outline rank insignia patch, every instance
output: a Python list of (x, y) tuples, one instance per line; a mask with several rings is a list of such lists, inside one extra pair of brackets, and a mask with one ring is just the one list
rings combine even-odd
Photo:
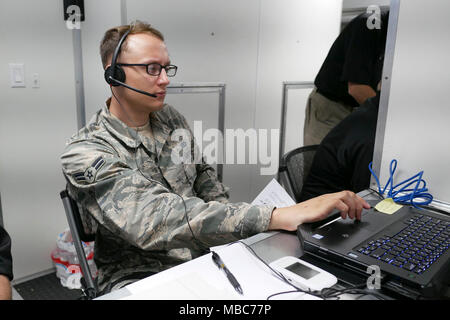
[(98, 171), (103, 165), (105, 163), (104, 159), (100, 156), (94, 162), (90, 167), (86, 169), (84, 173), (81, 172), (79, 173), (74, 174), (74, 178), (79, 182), (84, 181), (91, 183), (95, 181), (95, 178)]

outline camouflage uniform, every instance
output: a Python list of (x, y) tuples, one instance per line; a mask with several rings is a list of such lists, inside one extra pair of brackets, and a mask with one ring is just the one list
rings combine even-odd
[(63, 171), (68, 183), (69, 192), (79, 205), (85, 232), (96, 233), (95, 248), (95, 259), (99, 272), (97, 279), (100, 291), (107, 291), (124, 279), (135, 280), (171, 267), (202, 254), (201, 246), (194, 239), (186, 221), (185, 208), (196, 239), (205, 246), (223, 244), (267, 230), (273, 207), (253, 206), (246, 203), (229, 203), (227, 189), (218, 181), (214, 169), (203, 161), (199, 164), (174, 164), (171, 158), (172, 149), (180, 147), (180, 141), (172, 141), (171, 134), (177, 128), (189, 129), (193, 154), (195, 145), (193, 136), (184, 117), (168, 104), (161, 110), (150, 114), (150, 122), (153, 132), (153, 140), (128, 127), (118, 119), (111, 115), (107, 106), (98, 111), (86, 126), (70, 139), (61, 158)]

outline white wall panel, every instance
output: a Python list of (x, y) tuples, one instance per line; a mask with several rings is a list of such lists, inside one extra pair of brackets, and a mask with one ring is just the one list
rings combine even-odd
[(450, 128), (449, 124), (450, 114), (448, 91), (450, 84), (450, 66), (449, 62), (450, 42), (450, 3), (446, 0), (434, 0), (426, 3), (416, 0), (400, 1), (398, 25), (391, 80), (383, 84), (382, 91), (390, 86), (389, 100), (387, 110), (387, 116), (382, 153), (381, 174), (381, 183), (383, 187), (389, 176), (389, 163), (394, 158), (399, 160), (394, 182), (400, 182), (424, 169), (424, 178), (431, 194), (438, 200), (450, 203), (450, 171), (448, 167), (450, 160), (449, 142), (450, 138)]
[[(73, 64), (72, 31), (67, 29), (63, 17), (63, 2), (58, 0), (40, 0), (37, 6), (35, 1), (23, 0), (3, 0), (0, 4), (0, 36), (2, 44), (0, 52), (0, 74), (1, 101), (0, 116), (0, 187), (2, 201), (4, 224), (11, 236), (14, 273), (16, 279), (53, 267), (49, 255), (55, 245), (57, 236), (67, 225), (63, 207), (58, 194), (65, 184), (61, 171), (59, 157), (63, 150), (65, 141), (76, 129), (75, 90)], [(8, 66), (10, 62), (25, 63), (26, 88), (10, 88)], [(40, 73), (40, 88), (31, 88), (32, 73)]]
[(82, 24), (82, 38), (83, 60), (84, 86), (85, 96), (86, 122), (88, 122), (94, 113), (104, 106), (106, 99), (111, 96), (109, 86), (104, 79), (104, 72), (101, 61), (99, 48), (101, 40), (106, 30), (121, 24), (120, 0), (96, 0), (94, 1), (85, 1), (86, 20)]

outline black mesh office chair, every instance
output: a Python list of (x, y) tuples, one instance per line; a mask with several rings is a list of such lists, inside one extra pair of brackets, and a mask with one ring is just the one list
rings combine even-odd
[(301, 191), (312, 164), (314, 157), (319, 145), (311, 145), (297, 148), (287, 153), (281, 158), (279, 168), (279, 182), (293, 198), (297, 202), (299, 202)]
[(77, 204), (69, 195), (67, 189), (64, 189), (60, 194), (65, 210), (69, 226), (75, 247), (83, 276), (81, 279), (82, 288), (85, 299), (92, 299), (97, 296), (98, 290), (89, 267), (82, 243), (82, 241), (86, 242), (95, 241), (95, 234), (91, 235), (84, 232), (84, 230), (81, 219)]

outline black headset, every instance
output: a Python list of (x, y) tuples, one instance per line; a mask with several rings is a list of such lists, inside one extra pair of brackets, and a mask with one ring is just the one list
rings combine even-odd
[(121, 47), (126, 38), (131, 31), (131, 28), (124, 33), (124, 34), (119, 41), (117, 46), (116, 47), (113, 55), (111, 64), (105, 71), (104, 75), (106, 82), (112, 86), (121, 86), (120, 82), (125, 82), (126, 77), (125, 72), (121, 66), (117, 65), (117, 59), (121, 49)]
[(112, 59), (111, 65), (106, 69), (104, 73), (104, 77), (107, 83), (112, 86), (123, 86), (129, 89), (148, 96), (153, 97), (157, 97), (157, 95), (153, 94), (147, 92), (130, 86), (125, 84), (126, 76), (125, 72), (121, 66), (117, 64), (117, 59), (121, 49), (121, 47), (126, 38), (131, 31), (129, 28), (124, 34), (119, 41), (117, 46), (115, 49)]

